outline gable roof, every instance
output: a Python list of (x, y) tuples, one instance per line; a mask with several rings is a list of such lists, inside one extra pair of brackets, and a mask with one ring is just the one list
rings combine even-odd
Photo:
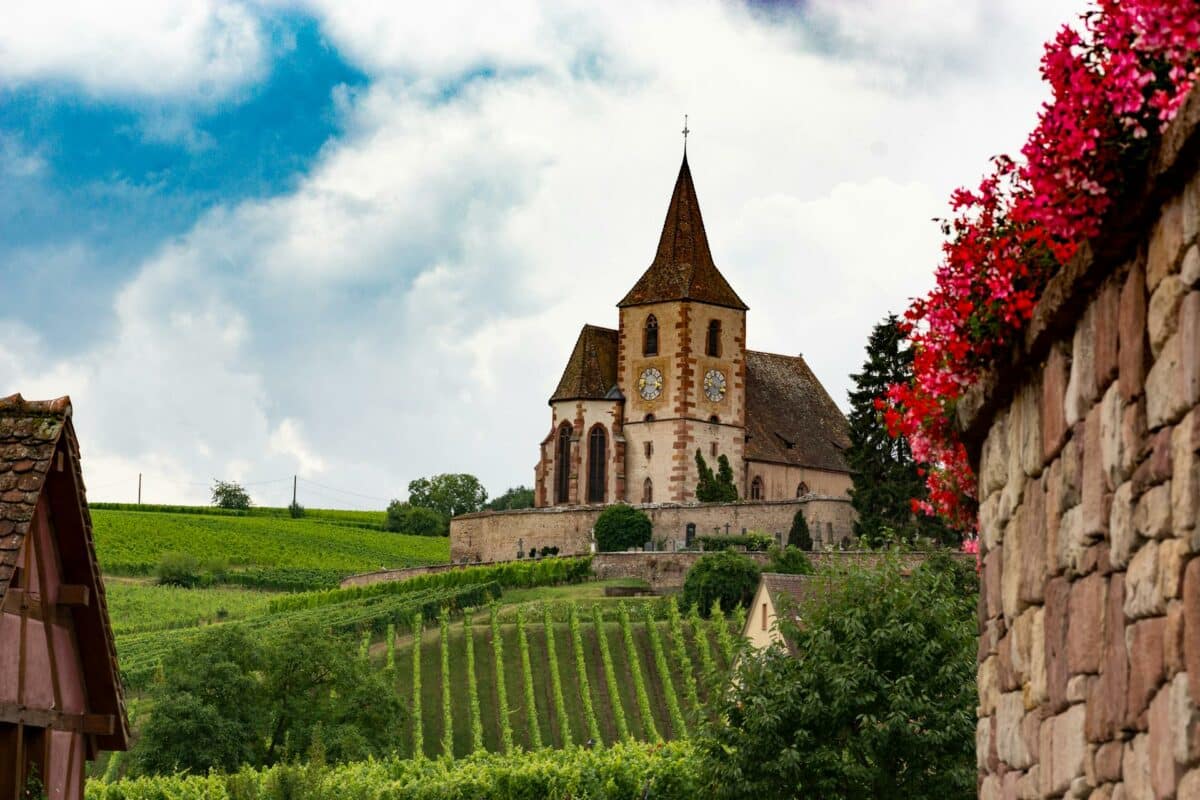
[(116, 721), (113, 733), (96, 737), (101, 750), (125, 750), (128, 745), (128, 725), (114, 639), (108, 615), (104, 586), (100, 578), (81, 468), (79, 448), (71, 420), (72, 406), (68, 396), (48, 401), (25, 401), (19, 393), (0, 399), (0, 605), (9, 589), (23, 542), (30, 532), (39, 499), (51, 510), (64, 582), (88, 586), (89, 603), (71, 610), (86, 682), (88, 702), (93, 712), (113, 715)]
[(814, 576), (763, 572), (761, 576), (761, 582), (771, 599), (777, 614), (782, 607), (797, 608), (810, 599), (823, 593), (828, 587), (828, 579)]
[(582, 329), (557, 387), (550, 399), (550, 403), (563, 400), (588, 399), (620, 399), (619, 391), (615, 392), (617, 384), (617, 353), (618, 331), (586, 324)]
[(788, 356), (752, 351), (746, 351), (746, 441), (745, 456), (746, 460), (775, 462), (835, 471), (849, 471), (843, 451), (849, 446), (848, 422), (801, 356)]
[(716, 267), (709, 246), (693, 182), (685, 153), (661, 234), (657, 252), (651, 265), (617, 306), (624, 307), (669, 301), (690, 300), (743, 310), (747, 307)]

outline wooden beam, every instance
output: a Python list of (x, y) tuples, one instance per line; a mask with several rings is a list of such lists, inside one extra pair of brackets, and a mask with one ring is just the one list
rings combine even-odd
[(64, 584), (59, 585), (58, 604), (61, 607), (85, 607), (89, 605), (90, 601), (90, 587), (83, 584)]
[(37, 728), (61, 730), (98, 735), (113, 735), (116, 725), (115, 716), (110, 714), (82, 714), (30, 708), (14, 704), (0, 704), (0, 722), (22, 725)]

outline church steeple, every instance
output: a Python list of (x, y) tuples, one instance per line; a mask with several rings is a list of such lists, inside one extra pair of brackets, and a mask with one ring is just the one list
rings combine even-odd
[(627, 295), (618, 304), (618, 308), (669, 301), (690, 300), (743, 310), (748, 308), (717, 269), (710, 250), (690, 170), (685, 152), (669, 206), (655, 257), (651, 265)]

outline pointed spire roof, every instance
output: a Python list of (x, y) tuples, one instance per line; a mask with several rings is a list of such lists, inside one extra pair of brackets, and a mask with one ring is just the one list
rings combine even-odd
[(748, 309), (716, 267), (709, 246), (694, 186), (685, 152), (653, 262), (631, 290), (617, 305), (623, 307), (670, 301), (689, 300), (744, 310)]

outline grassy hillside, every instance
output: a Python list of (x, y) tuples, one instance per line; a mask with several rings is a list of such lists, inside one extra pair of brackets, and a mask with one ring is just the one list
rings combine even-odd
[(229, 620), (234, 620), (264, 612), (276, 593), (226, 586), (191, 589), (111, 578), (105, 581), (109, 614), (117, 637), (137, 633), (194, 626)]
[(360, 526), (339, 524), (335, 519), (302, 518), (132, 511), (97, 508), (92, 511), (100, 568), (108, 575), (150, 575), (164, 552), (173, 551), (191, 554), (202, 560), (224, 560), (233, 568), (264, 568), (276, 570), (318, 570), (341, 575), (390, 568), (447, 562), (450, 554), (447, 538), (411, 536), (367, 529)]

